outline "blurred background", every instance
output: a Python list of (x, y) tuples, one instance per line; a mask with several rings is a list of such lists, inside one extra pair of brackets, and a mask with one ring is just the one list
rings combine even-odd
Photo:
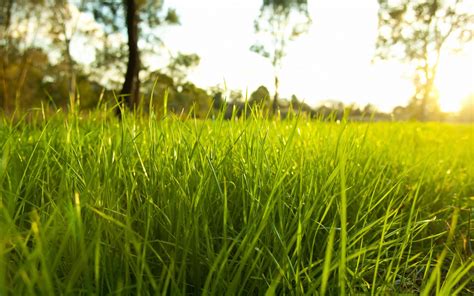
[(133, 108), (188, 114), (201, 118), (208, 117), (211, 111), (224, 110), (228, 117), (234, 112), (242, 113), (246, 103), (259, 106), (269, 114), (278, 114), (283, 117), (292, 108), (315, 118), (335, 113), (338, 118), (347, 111), (354, 120), (366, 118), (368, 114), (379, 120), (474, 121), (474, 0), (374, 0), (360, 1), (338, 0), (199, 0), (121, 0), (91, 1), (41, 0), (2, 0), (0, 6), (0, 109), (5, 115), (42, 106), (55, 110), (59, 108), (70, 111), (94, 109), (102, 105), (114, 106), (117, 102)]

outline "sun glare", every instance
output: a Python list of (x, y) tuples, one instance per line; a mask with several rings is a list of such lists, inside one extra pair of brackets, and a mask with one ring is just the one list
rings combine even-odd
[(439, 92), (441, 110), (445, 112), (456, 112), (461, 111), (462, 103), (470, 94), (474, 93), (474, 64), (473, 55), (474, 47), (472, 42), (464, 47), (464, 52), (453, 54), (446, 54), (443, 61), (440, 65), (436, 82)]
[(459, 100), (451, 98), (448, 98), (444, 99), (440, 99), (440, 105), (441, 111), (446, 112), (459, 112), (461, 109), (461, 103)]

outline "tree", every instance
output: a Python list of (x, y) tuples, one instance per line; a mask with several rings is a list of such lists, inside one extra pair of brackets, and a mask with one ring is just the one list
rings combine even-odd
[(256, 33), (264, 36), (263, 42), (259, 41), (255, 44), (251, 46), (250, 50), (255, 52), (270, 60), (274, 70), (274, 84), (275, 90), (272, 109), (275, 113), (278, 105), (279, 74), (283, 58), (286, 56), (287, 46), (288, 41), (291, 41), (308, 31), (311, 20), (307, 7), (307, 0), (263, 0), (259, 16), (254, 23)]
[[(152, 107), (156, 114), (166, 114), (168, 110), (173, 109), (175, 106), (176, 96), (178, 92), (177, 88), (174, 82), (173, 78), (165, 74), (156, 71), (151, 73), (148, 75), (149, 79), (144, 80), (141, 88), (145, 94), (144, 98), (145, 100), (144, 105), (147, 106)], [(165, 96), (166, 98), (166, 104), (165, 101)], [(152, 102), (148, 101), (151, 100)]]
[(262, 107), (269, 107), (271, 103), (270, 94), (268, 90), (265, 86), (261, 85), (255, 91), (251, 93), (249, 100), (249, 104), (252, 105), (259, 105)]
[(362, 111), (362, 113), (366, 116), (370, 116), (377, 113), (377, 107), (372, 104), (368, 103), (369, 104), (365, 105)]
[(414, 64), (416, 71), (414, 78), (416, 92), (411, 105), (419, 105), (419, 119), (424, 120), (428, 118), (430, 111), (439, 109), (437, 101), (437, 92), (434, 84), (442, 51), (450, 41), (457, 41), (457, 48), (464, 42), (472, 41), (474, 17), (470, 11), (468, 0), (401, 0), (397, 1), (379, 0), (379, 24), (376, 57), (383, 59), (395, 58)]
[[(19, 99), (24, 88), (28, 73), (30, 69), (32, 55), (27, 52), (35, 46), (29, 37), (38, 33), (41, 7), (44, 4), (40, 1), (22, 0), (7, 0), (0, 3), (0, 24), (2, 28), (0, 31), (0, 46), (2, 53), (0, 61), (0, 75), (2, 90), (2, 100), (1, 107), (5, 110), (9, 110), (13, 104), (16, 110), (20, 104)], [(32, 24), (36, 24), (36, 28), (33, 34), (27, 29)], [(10, 75), (15, 75), (13, 85), (7, 81), (13, 77)], [(16, 58), (12, 65), (10, 58), (12, 55)], [(17, 69), (13, 74), (7, 70), (13, 68)]]
[[(124, 81), (120, 95), (123, 99), (124, 95), (129, 100), (125, 100), (129, 108), (131, 109), (139, 103), (139, 92), (140, 82), (139, 78), (140, 62), (140, 58), (138, 46), (138, 28), (139, 20), (137, 0), (124, 0), (124, 4), (126, 12), (126, 23), (128, 39), (128, 59), (127, 68)], [(121, 112), (120, 108), (117, 108), (117, 115), (121, 117)]]
[(218, 111), (223, 109), (222, 108), (226, 105), (227, 102), (226, 99), (224, 95), (224, 91), (219, 85), (215, 85), (217, 86), (214, 86), (209, 89), (212, 99), (213, 104), (213, 108)]
[[(188, 82), (181, 86), (181, 90), (176, 96), (176, 104), (174, 108), (170, 105), (173, 111), (177, 113), (187, 113), (195, 117), (200, 118), (205, 118), (210, 111), (212, 106), (212, 98), (205, 90), (198, 87), (192, 83)], [(192, 115), (188, 113), (192, 111)]]
[(9, 63), (8, 58), (9, 54), (10, 34), (10, 29), (12, 21), (12, 15), (14, 7), (14, 0), (8, 0), (2, 2), (1, 6), (0, 23), (2, 25), (2, 29), (0, 31), (0, 40), (2, 40), (0, 44), (0, 51), (2, 51), (2, 57), (0, 60), (1, 66), (0, 68), (1, 72), (0, 79), (1, 77), (2, 95), (2, 99), (1, 106), (5, 111), (8, 107), (9, 99), (9, 92), (7, 80), (6, 69)]
[[(73, 112), (76, 105), (77, 93), (76, 68), (76, 62), (71, 54), (71, 43), (78, 33), (81, 33), (81, 35), (90, 37), (91, 33), (95, 31), (90, 25), (80, 21), (80, 15), (78, 9), (66, 0), (51, 0), (49, 4), (51, 13), (50, 16), (50, 34), (53, 40), (53, 45), (56, 45), (59, 49), (64, 60), (65, 60), (67, 67), (66, 73), (68, 82), (68, 89), (69, 109)], [(84, 1), (81, 0), (80, 6), (84, 5)]]
[[(21, 52), (13, 45), (8, 52), (5, 49), (0, 47), (0, 55), (8, 56), (8, 64), (3, 66), (5, 75), (3, 78), (9, 87), (9, 92), (5, 98), (5, 92), (0, 92), (0, 99), (4, 104), (3, 109), (6, 113), (13, 108), (16, 110), (27, 108), (37, 107), (44, 103), (53, 101), (52, 96), (48, 98), (49, 94), (54, 94), (55, 97), (59, 97), (63, 94), (67, 95), (67, 91), (63, 92), (63, 87), (68, 85), (60, 82), (56, 79), (61, 77), (60, 66), (51, 64), (48, 58), (47, 52), (40, 48), (31, 47)], [(22, 88), (21, 95), (21, 100), (13, 102), (9, 99), (14, 97), (16, 90)], [(24, 79), (17, 79), (26, 71), (23, 69), (28, 69)], [(52, 84), (52, 87), (47, 87)]]
[(294, 93), (291, 97), (290, 102), (291, 107), (294, 111), (298, 111), (307, 112), (311, 111), (311, 107), (306, 103), (298, 98)]
[[(160, 41), (152, 29), (158, 25), (167, 24), (177, 24), (179, 21), (176, 13), (173, 9), (169, 9), (165, 14), (160, 14), (163, 8), (163, 1), (155, 0), (122, 0), (94, 1), (90, 0), (85, 6), (85, 10), (91, 11), (97, 21), (103, 24), (106, 33), (117, 33), (123, 31), (127, 31), (127, 61), (126, 70), (119, 98), (119, 105), (133, 109), (137, 107), (139, 103), (140, 94), (140, 79), (139, 75), (141, 67), (140, 52), (138, 45), (140, 38), (146, 39), (149, 43), (154, 43), (151, 41)], [(121, 118), (121, 109), (116, 107), (116, 115)]]
[(176, 56), (172, 56), (170, 62), (168, 66), (168, 71), (171, 76), (176, 79), (177, 84), (183, 84), (189, 70), (199, 65), (200, 61), (200, 57), (196, 54), (186, 54), (178, 52)]

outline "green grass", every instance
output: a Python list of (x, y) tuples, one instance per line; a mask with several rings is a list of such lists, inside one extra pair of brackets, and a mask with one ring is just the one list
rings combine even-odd
[(121, 124), (112, 118), (68, 116), (58, 114), (47, 120), (20, 121), (13, 123), (4, 118), (0, 125), (0, 295), (119, 294), (169, 294), (260, 295), (266, 294), (391, 295), (399, 293), (433, 295), (469, 294), (474, 292), (472, 249), (474, 178), (474, 126), (426, 123), (332, 123), (296, 118), (282, 121), (258, 119), (225, 121), (220, 119), (206, 121), (125, 117)]

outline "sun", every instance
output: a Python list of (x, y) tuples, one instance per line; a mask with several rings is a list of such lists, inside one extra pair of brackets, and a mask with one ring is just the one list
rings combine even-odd
[[(445, 112), (458, 112), (461, 110), (463, 102), (468, 95), (474, 92), (473, 72), (468, 70), (460, 71), (455, 71), (460, 69), (452, 69), (449, 71), (444, 71), (439, 73), (439, 79), (435, 82), (439, 92), (439, 101), (441, 110)], [(451, 64), (448, 68), (455, 68), (456, 64)]]
[(460, 111), (462, 107), (462, 100), (457, 97), (453, 96), (450, 97), (446, 96), (440, 98), (440, 107), (441, 111), (449, 113), (456, 113)]
[(461, 110), (463, 101), (472, 93), (474, 93), (474, 47), (471, 42), (469, 45), (465, 46), (464, 51), (460, 53), (453, 53), (445, 55), (442, 63), (440, 64), (436, 81), (436, 85), (439, 91), (440, 105), (441, 110), (445, 112), (458, 112)]
[(458, 112), (461, 110), (463, 102), (469, 94), (474, 92), (474, 90), (468, 83), (462, 84), (454, 78), (446, 77), (445, 80), (440, 80), (437, 85), (439, 92), (439, 102), (441, 111), (446, 112)]

